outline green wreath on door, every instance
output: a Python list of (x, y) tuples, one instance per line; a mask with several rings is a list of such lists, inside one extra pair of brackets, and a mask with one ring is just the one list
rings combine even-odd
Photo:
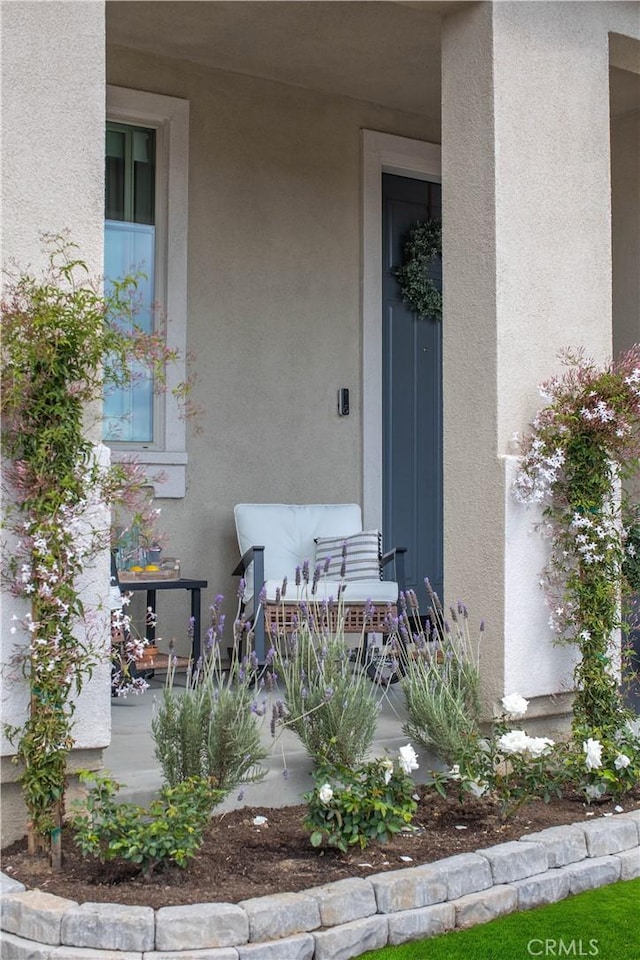
[(442, 295), (428, 274), (429, 269), (435, 260), (442, 257), (442, 228), (441, 221), (428, 220), (417, 222), (411, 229), (404, 247), (404, 259), (402, 265), (393, 269), (392, 273), (400, 285), (402, 298), (420, 318), (431, 317), (438, 320), (442, 320)]

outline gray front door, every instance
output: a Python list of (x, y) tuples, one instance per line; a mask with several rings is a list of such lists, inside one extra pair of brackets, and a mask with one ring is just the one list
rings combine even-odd
[[(404, 245), (411, 227), (420, 220), (441, 218), (441, 184), (383, 174), (383, 464), (383, 527), (385, 548), (395, 545), (407, 547), (406, 562), (407, 586), (415, 589), (422, 606), (425, 599), (424, 580), (427, 576), (442, 599), (443, 588), (442, 421), (441, 320), (419, 318), (402, 299), (400, 289), (392, 271), (402, 263)], [(442, 277), (441, 264), (436, 265), (433, 275), (434, 282), (441, 288)]]

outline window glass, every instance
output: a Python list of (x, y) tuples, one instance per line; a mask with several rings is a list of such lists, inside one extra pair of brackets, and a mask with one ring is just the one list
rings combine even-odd
[[(106, 139), (105, 189), (105, 284), (108, 290), (110, 279), (117, 280), (129, 275), (137, 275), (137, 285), (134, 322), (150, 333), (153, 329), (153, 306), (155, 298), (155, 268), (156, 242), (154, 221), (155, 211), (155, 130), (123, 124), (108, 123)], [(154, 441), (153, 400), (153, 382), (150, 372), (140, 363), (132, 366), (132, 382), (124, 389), (113, 389), (105, 394), (103, 436), (105, 440), (143, 444)]]

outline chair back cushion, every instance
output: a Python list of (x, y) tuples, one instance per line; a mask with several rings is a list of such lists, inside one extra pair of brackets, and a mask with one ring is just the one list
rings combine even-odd
[(345, 581), (381, 580), (381, 537), (378, 530), (360, 532), (344, 537), (320, 537), (316, 539), (315, 562), (323, 566), (329, 579), (338, 580), (343, 566)]
[[(316, 539), (323, 537), (345, 538), (362, 530), (361, 507), (357, 504), (310, 504), (306, 505), (256, 503), (252, 504), (236, 504), (234, 514), (240, 554), (244, 554), (251, 546), (264, 545), (265, 580), (282, 580), (285, 575), (293, 586), (296, 567), (308, 559), (312, 576), (316, 552)], [(247, 577), (248, 585), (251, 578)]]

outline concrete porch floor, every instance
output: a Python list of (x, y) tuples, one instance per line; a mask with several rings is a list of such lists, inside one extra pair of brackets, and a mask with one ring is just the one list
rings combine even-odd
[[(123, 785), (119, 795), (123, 798), (147, 805), (163, 782), (160, 767), (154, 755), (154, 743), (151, 731), (152, 716), (162, 697), (165, 675), (156, 673), (147, 692), (141, 695), (112, 699), (112, 740), (104, 755), (104, 767)], [(261, 782), (244, 785), (242, 799), (238, 800), (239, 791), (235, 791), (216, 810), (222, 812), (244, 806), (279, 807), (301, 803), (303, 794), (313, 788), (312, 765), (297, 737), (289, 730), (279, 731), (275, 739), (270, 734), (270, 705), (261, 721), (261, 738), (270, 753), (264, 764), (268, 772)], [(399, 747), (409, 742), (409, 738), (401, 731), (406, 715), (400, 685), (393, 685), (380, 698), (380, 712), (376, 736), (371, 752), (371, 756), (385, 756), (385, 750), (396, 755)], [(418, 781), (427, 777), (428, 771), (443, 767), (426, 749), (414, 743), (420, 766), (415, 775)], [(185, 674), (178, 674), (173, 688), (185, 687)]]

